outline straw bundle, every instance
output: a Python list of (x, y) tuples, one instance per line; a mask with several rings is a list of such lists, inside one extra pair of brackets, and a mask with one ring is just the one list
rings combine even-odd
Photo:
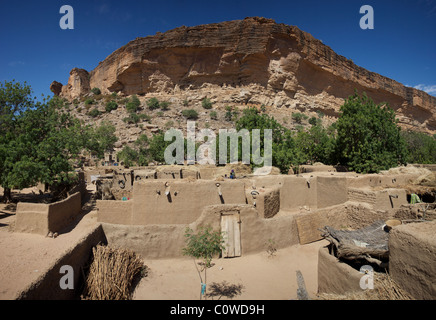
[(413, 300), (413, 297), (399, 287), (391, 278), (388, 273), (374, 273), (374, 289), (367, 289), (360, 292), (352, 292), (342, 295), (322, 293), (317, 295), (317, 299), (322, 300)]
[(85, 285), (84, 294), (84, 299), (99, 300), (127, 300), (131, 298), (131, 292), (132, 284), (136, 276), (140, 274), (144, 276), (147, 268), (136, 254), (132, 251), (125, 249), (106, 247), (108, 246), (97, 245), (93, 250), (93, 259)]

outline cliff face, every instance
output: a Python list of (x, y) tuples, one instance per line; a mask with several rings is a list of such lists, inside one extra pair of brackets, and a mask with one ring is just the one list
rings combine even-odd
[(395, 81), (357, 66), (351, 61), (337, 54), (329, 47), (296, 27), (276, 23), (272, 20), (263, 18), (245, 18), (247, 19), (190, 27), (181, 27), (162, 33), (134, 40), (114, 52), (89, 73), (81, 69), (72, 69), (67, 86), (62, 87), (60, 95), (70, 100), (89, 92), (90, 88), (99, 87), (103, 93), (121, 92), (127, 95), (163, 93), (176, 96), (191, 95), (200, 89), (204, 96), (205, 87), (215, 102), (260, 105), (303, 111), (321, 111), (327, 115), (334, 117), (338, 115), (339, 108), (345, 99), (357, 89), (360, 93), (364, 91), (377, 103), (386, 101), (396, 112), (401, 126), (436, 133), (436, 98), (422, 91), (406, 87)]

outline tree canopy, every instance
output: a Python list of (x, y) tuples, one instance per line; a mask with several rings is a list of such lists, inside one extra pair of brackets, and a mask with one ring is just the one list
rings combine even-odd
[(365, 93), (361, 96), (356, 93), (347, 99), (340, 109), (341, 113), (337, 123), (336, 156), (341, 164), (348, 166), (350, 170), (363, 173), (376, 172), (407, 163), (407, 153), (406, 144), (400, 133), (401, 131), (397, 124), (395, 117), (395, 112), (387, 104), (381, 104), (377, 105)]
[(4, 189), (5, 200), (11, 200), (10, 190), (15, 188), (20, 189), (33, 186), (39, 182), (49, 184), (71, 183), (76, 177), (73, 170), (72, 161), (77, 158), (82, 151), (86, 149), (95, 152), (102, 156), (103, 151), (116, 141), (113, 134), (113, 130), (108, 126), (100, 126), (95, 129), (85, 126), (68, 112), (68, 104), (62, 99), (56, 96), (48, 100), (44, 98), (42, 102), (32, 98), (32, 90), (29, 85), (13, 81), (9, 82), (0, 83), (0, 184)]

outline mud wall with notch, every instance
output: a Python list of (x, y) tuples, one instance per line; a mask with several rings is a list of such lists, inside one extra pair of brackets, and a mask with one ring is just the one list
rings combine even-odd
[(45, 236), (49, 231), (58, 232), (68, 226), (81, 212), (81, 192), (77, 192), (63, 200), (51, 204), (18, 202), (16, 216), (15, 232), (32, 233), (40, 234)]
[[(134, 183), (133, 194), (132, 215), (131, 224), (136, 225), (161, 224), (181, 224), (192, 223), (198, 218), (204, 207), (217, 204), (245, 204), (246, 202), (244, 183), (236, 180), (222, 181), (208, 181), (198, 180), (192, 181), (170, 180), (156, 180), (152, 181), (140, 181)], [(167, 181), (169, 186), (164, 186)]]

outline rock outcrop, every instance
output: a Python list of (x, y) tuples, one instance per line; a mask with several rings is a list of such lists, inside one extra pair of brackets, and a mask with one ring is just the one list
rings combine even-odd
[(68, 100), (72, 100), (80, 97), (90, 92), (91, 91), (90, 82), (90, 75), (87, 70), (77, 68), (73, 68), (70, 72), (70, 76), (67, 85), (62, 87), (61, 96), (67, 98)]
[(367, 93), (376, 103), (387, 102), (396, 112), (401, 126), (436, 133), (436, 98), (422, 91), (407, 87), (391, 79), (369, 71), (356, 65), (307, 33), (295, 27), (276, 23), (270, 19), (254, 17), (240, 20), (189, 27), (184, 26), (162, 33), (133, 40), (110, 55), (89, 73), (82, 69), (72, 69), (67, 85), (62, 88), (61, 96), (73, 100), (96, 86), (104, 93), (121, 92), (127, 95), (135, 94), (144, 95), (162, 93), (180, 96), (192, 95), (198, 90), (209, 92), (208, 96), (214, 98), (214, 102), (260, 105), (304, 111), (320, 111), (329, 116), (336, 117), (345, 98), (357, 91)]
[(53, 81), (50, 86), (50, 91), (54, 93), (54, 95), (59, 96), (62, 90), (63, 85), (59, 82), (55, 81)]

